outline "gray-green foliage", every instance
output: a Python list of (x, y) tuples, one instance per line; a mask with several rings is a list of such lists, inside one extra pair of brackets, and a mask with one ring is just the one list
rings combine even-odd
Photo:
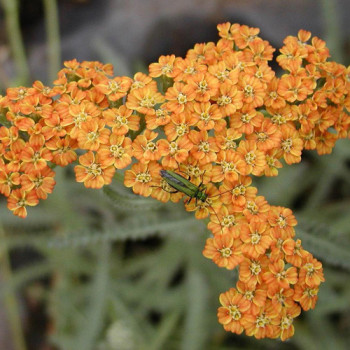
[[(27, 292), (37, 285), (40, 277), (47, 277), (50, 283), (38, 286), (43, 290), (37, 296), (45, 302), (48, 314), (54, 326), (50, 341), (61, 349), (108, 350), (132, 350), (179, 349), (183, 350), (266, 349), (329, 349), (332, 342), (344, 350), (349, 342), (350, 277), (349, 226), (350, 209), (349, 205), (350, 181), (348, 165), (350, 140), (340, 141), (331, 156), (318, 157), (309, 152), (302, 164), (283, 168), (278, 178), (256, 179), (259, 193), (265, 195), (272, 205), (296, 206), (296, 213), (299, 223), (296, 230), (305, 247), (324, 263), (327, 282), (322, 285), (318, 306), (295, 322), (296, 334), (288, 343), (282, 343), (277, 340), (256, 340), (243, 336), (233, 336), (224, 332), (216, 319), (219, 293), (235, 285), (236, 273), (220, 269), (201, 255), (208, 232), (205, 223), (194, 219), (193, 214), (185, 212), (182, 204), (163, 204), (152, 199), (135, 196), (117, 180), (103, 191), (89, 190), (74, 182), (70, 172), (59, 171), (57, 177), (58, 187), (49, 199), (30, 211), (27, 220), (16, 219), (3, 206), (1, 220), (6, 231), (6, 242), (12, 251), (25, 248), (40, 252), (41, 258), (34, 262), (28, 261), (14, 272), (12, 280), (0, 287), (1, 296), (21, 290)], [(332, 156), (335, 160), (329, 169)]]

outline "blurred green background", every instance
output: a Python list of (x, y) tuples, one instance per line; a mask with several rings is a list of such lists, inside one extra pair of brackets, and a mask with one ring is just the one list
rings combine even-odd
[[(294, 210), (298, 220), (297, 233), (306, 248), (324, 263), (326, 282), (322, 285), (316, 309), (303, 314), (295, 322), (296, 333), (292, 339), (283, 343), (278, 340), (261, 340), (225, 333), (217, 321), (218, 294), (235, 285), (236, 273), (220, 269), (201, 255), (208, 232), (205, 224), (184, 211), (182, 204), (161, 204), (154, 200), (135, 196), (122, 185), (122, 173), (105, 191), (89, 190), (75, 182), (72, 168), (57, 169), (55, 192), (37, 207), (30, 209), (26, 220), (16, 218), (7, 210), (5, 198), (0, 198), (0, 350), (157, 350), (309, 349), (350, 349), (350, 139), (338, 141), (332, 154), (320, 157), (314, 152), (304, 152), (302, 163), (283, 168), (277, 178), (255, 178), (255, 185), (271, 204), (285, 206)], [(216, 24), (228, 21), (262, 28), (262, 37), (276, 47), (281, 47), (283, 38), (303, 28), (326, 40), (334, 60), (349, 65), (350, 29), (347, 23), (350, 6), (349, 1), (321, 0), (244, 0), (176, 0), (115, 0), (0, 0), (0, 94), (10, 86), (29, 85), (38, 78), (50, 86), (64, 59), (97, 60), (114, 63), (116, 75), (131, 75), (139, 70), (143, 71), (161, 55), (173, 53), (182, 57), (196, 42), (217, 41)]]

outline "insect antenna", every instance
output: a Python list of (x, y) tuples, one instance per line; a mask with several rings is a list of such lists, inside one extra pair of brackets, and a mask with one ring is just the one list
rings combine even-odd
[(221, 224), (221, 222), (217, 213), (214, 208), (215, 207), (210, 206), (214, 213), (217, 219), (218, 219), (218, 222), (220, 225), (221, 232), (223, 235), (224, 231), (223, 233), (223, 228)]
[(191, 178), (191, 176), (185, 172), (181, 170), (181, 168), (180, 163), (176, 161), (176, 162), (178, 166), (178, 171), (183, 174), (187, 176), (188, 177), (187, 180), (190, 180)]
[(231, 190), (223, 191), (225, 192), (220, 192), (217, 194), (210, 197), (211, 198), (213, 198), (221, 195), (229, 192), (232, 192), (232, 188)]

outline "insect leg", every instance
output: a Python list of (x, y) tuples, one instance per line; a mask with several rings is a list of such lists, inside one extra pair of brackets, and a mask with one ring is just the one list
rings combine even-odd
[(179, 164), (176, 160), (177, 166), (178, 164), (178, 169), (179, 173), (181, 173), (187, 176), (187, 180), (191, 180), (191, 176), (189, 175), (185, 172), (181, 170), (180, 163)]
[(158, 186), (154, 185), (149, 187), (156, 188), (160, 188), (164, 190), (165, 192), (170, 193), (177, 193), (180, 192), (174, 189), (174, 191), (170, 191), (169, 189), (169, 191), (164, 189), (162, 186)]
[(220, 225), (221, 232), (223, 235), (224, 231), (223, 233), (223, 228), (221, 224), (221, 222), (218, 215), (215, 210), (212, 206), (210, 206), (214, 213), (217, 219), (218, 219), (218, 222)]

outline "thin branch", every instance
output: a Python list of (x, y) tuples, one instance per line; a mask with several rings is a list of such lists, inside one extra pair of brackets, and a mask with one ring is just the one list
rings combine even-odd
[(325, 26), (325, 30), (326, 34), (325, 39), (330, 50), (330, 53), (333, 59), (339, 63), (344, 61), (343, 48), (342, 50), (343, 40), (342, 33), (340, 25), (340, 21), (337, 1), (333, 0), (321, 0), (321, 7), (323, 14)]
[[(7, 293), (4, 297), (4, 301), (7, 311), (10, 328), (12, 335), (12, 341), (14, 345), (14, 350), (26, 350), (26, 346), (23, 331), (19, 312), (19, 308), (16, 297), (13, 293)], [(5, 233), (2, 227), (0, 225), (0, 239), (2, 243), (0, 253), (0, 268), (2, 279), (5, 284), (9, 283), (12, 279), (12, 272), (9, 259), (9, 254), (5, 240)]]
[(5, 20), (7, 33), (12, 54), (15, 62), (16, 72), (17, 75), (14, 82), (13, 81), (14, 85), (26, 85), (29, 80), (29, 69), (27, 60), (22, 36), (20, 28), (19, 17), (19, 9), (18, 0), (1, 0), (5, 15)]
[(56, 79), (57, 73), (59, 71), (61, 64), (60, 34), (59, 31), (59, 20), (57, 2), (56, 0), (43, 0), (45, 13), (45, 21), (47, 37), (48, 55), (49, 66), (48, 69), (48, 76), (50, 83)]

